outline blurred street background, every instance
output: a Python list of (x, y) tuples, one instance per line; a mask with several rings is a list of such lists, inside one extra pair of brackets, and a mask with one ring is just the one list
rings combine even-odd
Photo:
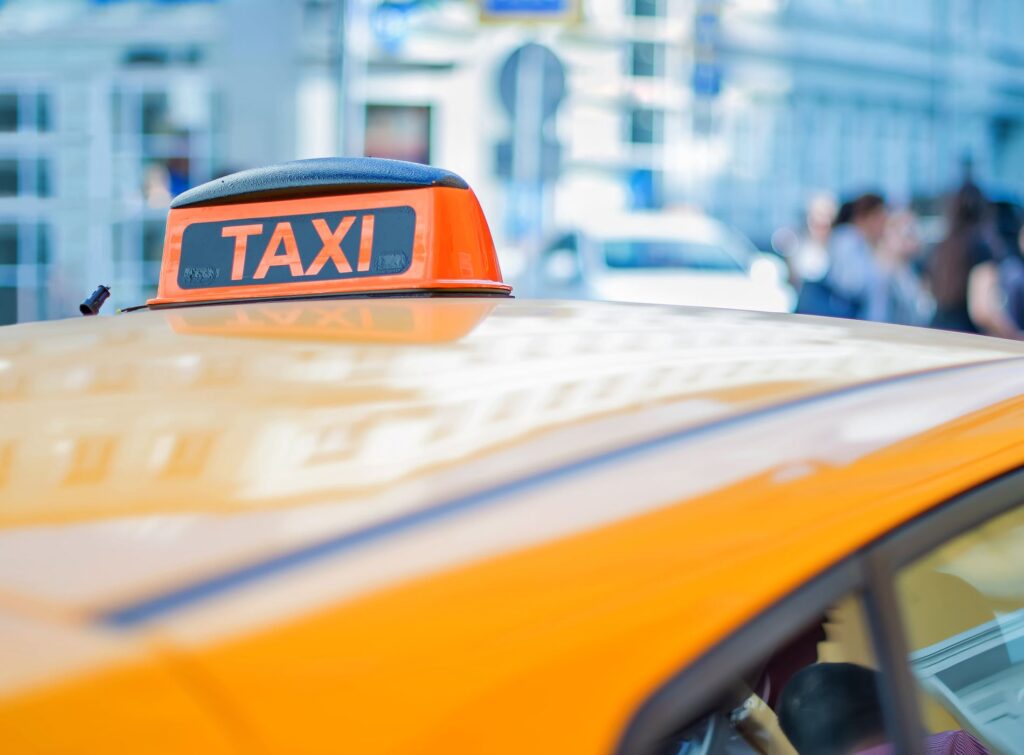
[[(1024, 2), (1018, 0), (283, 0), (0, 0), (0, 324), (68, 316), (100, 282), (112, 286), (112, 309), (139, 304), (155, 293), (167, 207), (174, 194), (225, 173), (297, 158), (360, 154), (429, 163), (457, 171), (476, 189), (490, 222), (506, 277), (521, 295), (571, 295), (806, 311), (1018, 335), (1014, 309), (1024, 177)], [(671, 277), (676, 268), (715, 273), (714, 282)]]

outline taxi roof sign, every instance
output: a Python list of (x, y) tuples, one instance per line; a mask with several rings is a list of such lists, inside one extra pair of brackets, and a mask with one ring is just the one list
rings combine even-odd
[(168, 218), (158, 294), (148, 305), (166, 306), (239, 300), (321, 296), (390, 294), (431, 295), (455, 294), (508, 295), (512, 289), (502, 281), (491, 235), (478, 201), (463, 179), (451, 172), (417, 164), (369, 158), (328, 158), (293, 162), (229, 175), (185, 192), (173, 201)]

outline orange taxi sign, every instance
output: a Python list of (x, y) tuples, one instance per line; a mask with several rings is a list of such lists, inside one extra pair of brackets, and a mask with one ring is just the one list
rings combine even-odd
[(448, 294), (507, 295), (512, 289), (503, 283), (489, 229), (475, 195), (458, 175), (427, 166), (367, 158), (329, 158), (301, 161), (235, 174), (195, 188), (177, 197), (169, 212), (158, 295), (147, 303), (151, 306), (304, 296), (391, 294)]

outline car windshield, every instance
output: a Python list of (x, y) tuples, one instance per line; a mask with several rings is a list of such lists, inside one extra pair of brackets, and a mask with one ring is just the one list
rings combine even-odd
[(605, 241), (603, 247), (606, 264), (611, 268), (619, 269), (672, 268), (707, 271), (744, 271), (744, 265), (723, 247), (696, 242), (675, 240), (665, 240), (623, 239)]

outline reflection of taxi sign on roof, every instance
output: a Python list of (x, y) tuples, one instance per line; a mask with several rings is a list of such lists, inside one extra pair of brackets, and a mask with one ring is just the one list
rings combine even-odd
[(505, 295), (512, 289), (503, 283), (488, 226), (475, 195), (461, 178), (451, 172), (416, 164), (365, 158), (329, 158), (294, 162), (233, 174), (187, 191), (174, 200), (169, 216), (158, 295), (149, 305), (166, 305), (244, 299), (326, 295), (407, 293)]
[(196, 307), (176, 309), (166, 313), (167, 321), (176, 332), (184, 334), (213, 335), (240, 338), (302, 339), (308, 342), (327, 341), (422, 344), (432, 344), (456, 341), (470, 333), (498, 304), (493, 298), (459, 298), (444, 302), (444, 307), (432, 306), (421, 298), (382, 301), (340, 300), (259, 302), (240, 307)]

